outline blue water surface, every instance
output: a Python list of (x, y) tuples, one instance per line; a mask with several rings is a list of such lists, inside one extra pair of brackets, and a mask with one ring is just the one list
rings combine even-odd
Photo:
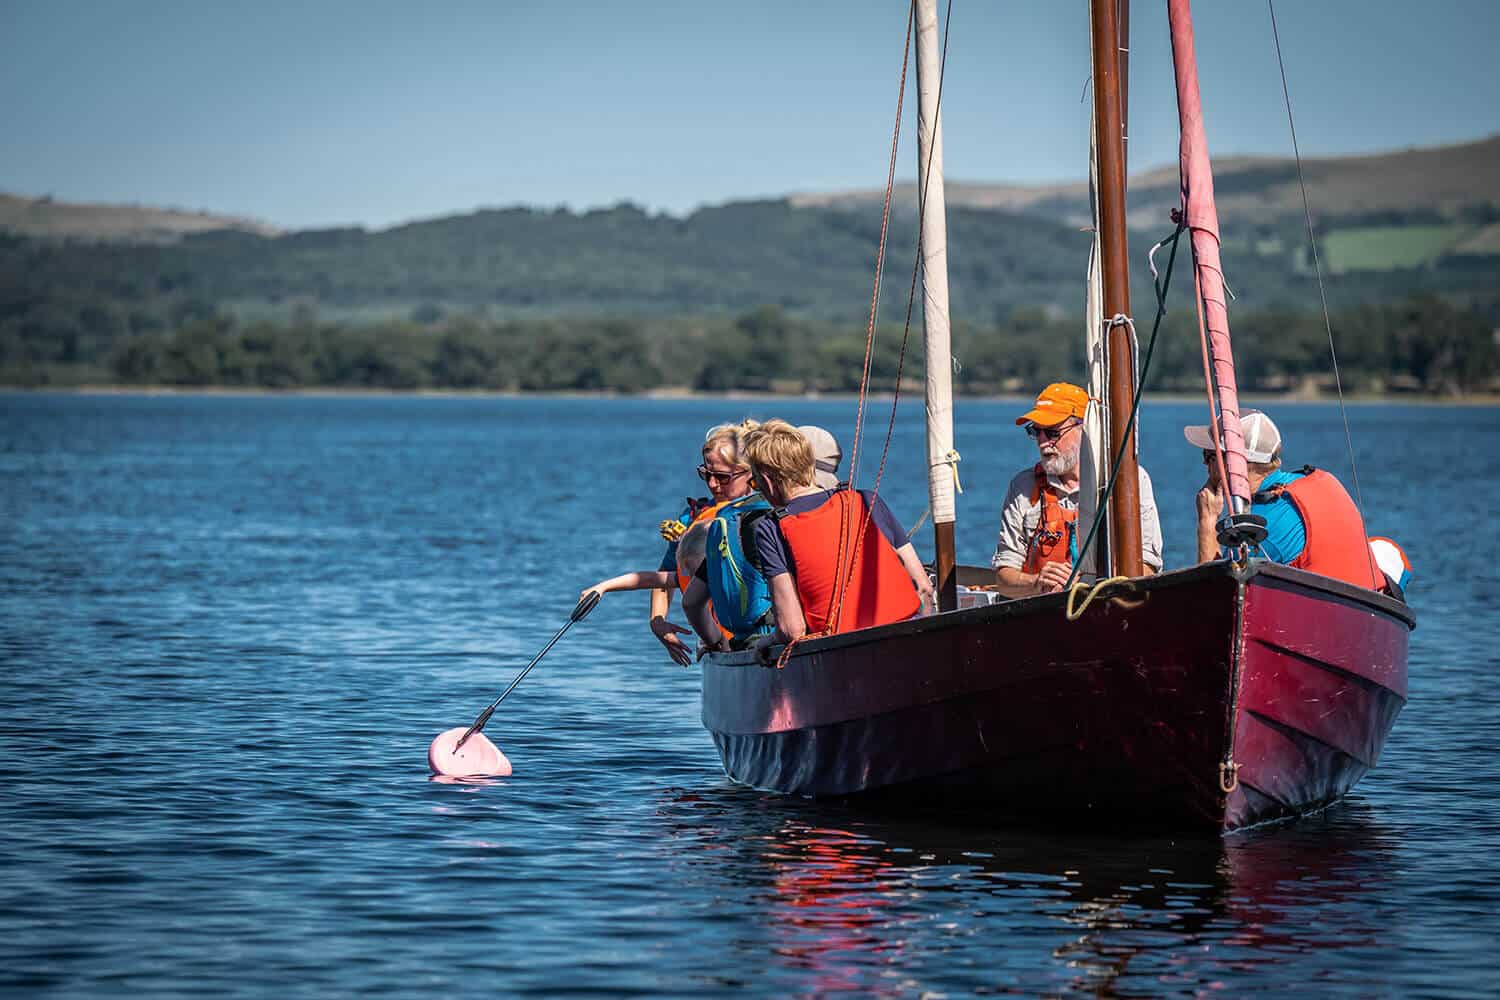
[[(1491, 996), (1500, 970), (1500, 812), (1494, 739), (1500, 728), (1500, 573), (1491, 495), (1500, 483), (1500, 410), (1361, 404), (1348, 410), (1369, 529), (1405, 542), (1416, 568), (1410, 699), (1378, 766), (1347, 802), (1316, 818), (1227, 838), (1041, 833), (874, 815), (846, 805), (792, 801), (731, 786), (699, 721), (697, 671), (673, 666), (645, 629), (645, 595), (612, 595), (547, 658), (503, 706), (487, 730), (515, 762), (515, 776), (484, 785), (430, 782), (424, 752), (436, 732), (469, 722), (561, 624), (585, 583), (659, 559), (657, 523), (698, 492), (696, 444), (707, 425), (748, 415), (824, 423), (847, 442), (855, 414), (849, 401), (218, 397), (14, 394), (0, 397), (0, 987), (17, 996), (649, 995), (1281, 994)], [(1033, 454), (1008, 402), (958, 402), (960, 559), (987, 564), (1005, 483)], [(1142, 456), (1155, 481), (1170, 567), (1190, 563), (1200, 455), (1179, 436), (1203, 405), (1159, 403), (1144, 409)], [(1290, 464), (1313, 462), (1352, 480), (1336, 405), (1276, 405)], [(902, 403), (880, 491), (908, 524), (926, 505), (921, 407)], [(869, 485), (879, 463), (889, 404), (874, 403), (859, 475)]]

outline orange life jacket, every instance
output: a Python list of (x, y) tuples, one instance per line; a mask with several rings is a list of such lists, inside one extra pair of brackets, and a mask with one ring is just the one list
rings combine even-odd
[(1049, 481), (1042, 465), (1038, 463), (1034, 468), (1034, 485), (1031, 497), (1031, 504), (1041, 503), (1040, 516), (1036, 530), (1028, 541), (1026, 556), (1022, 569), (1026, 573), (1038, 573), (1047, 563), (1060, 563), (1072, 569), (1073, 561), (1073, 535), (1077, 519), (1077, 510), (1063, 510), (1056, 490)]
[(1384, 581), (1376, 569), (1357, 507), (1337, 478), (1326, 472), (1306, 465), (1300, 478), (1256, 494), (1257, 503), (1283, 497), (1291, 501), (1303, 521), (1306, 539), (1303, 550), (1289, 565), (1343, 581), (1358, 586), (1379, 590)]
[[(920, 598), (900, 558), (868, 513), (866, 502), (858, 492), (840, 488), (814, 510), (796, 514), (778, 514), (778, 523), (794, 562), (796, 587), (809, 633), (841, 633), (911, 618), (920, 609)], [(843, 542), (842, 562), (839, 555), (841, 538)]]

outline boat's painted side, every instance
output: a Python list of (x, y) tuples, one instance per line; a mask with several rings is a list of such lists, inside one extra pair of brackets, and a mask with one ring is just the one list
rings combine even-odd
[(1294, 569), (1275, 567), (1246, 580), (1240, 633), (1241, 659), (1234, 739), (1239, 785), (1226, 804), (1225, 825), (1230, 828), (1324, 806), (1346, 793), (1376, 763), (1386, 737), (1406, 700), (1410, 614), (1395, 614), (1368, 601), (1368, 592)]
[[(1005, 814), (1090, 814), (1112, 822), (1143, 821), (1220, 828), (1311, 808), (1344, 791), (1370, 766), (1405, 696), (1405, 643), (1411, 617), (1395, 602), (1280, 567), (1215, 564), (1142, 581), (1136, 607), (1098, 601), (1076, 622), (1066, 622), (1062, 595), (1016, 601), (807, 642), (797, 647), (783, 669), (758, 664), (750, 654), (713, 655), (704, 660), (703, 717), (732, 779), (758, 787), (812, 797), (878, 793)], [(1220, 766), (1233, 739), (1242, 787), (1227, 797), (1219, 788)], [(1313, 695), (1324, 699), (1316, 709), (1303, 704)]]

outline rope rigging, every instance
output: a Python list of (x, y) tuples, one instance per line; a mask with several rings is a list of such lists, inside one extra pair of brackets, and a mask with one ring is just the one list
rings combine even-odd
[[(1108, 507), (1126, 450), (1133, 446), (1139, 410), (1161, 324), (1166, 312), (1166, 296), (1169, 288), (1180, 238), (1187, 228), (1180, 217), (1174, 233), (1151, 248), (1150, 255), (1162, 246), (1170, 243), (1171, 249), (1163, 279), (1158, 283), (1153, 258), (1152, 263), (1153, 282), (1157, 300), (1157, 310), (1141, 365), (1124, 434), (1111, 466), (1110, 473), (1088, 533), (1064, 587), (1065, 591), (1075, 585), (1087, 553), (1095, 538), (1100, 527), (1108, 516)], [(1122, 320), (1133, 325), (1129, 318), (1116, 316), (1106, 320), (1106, 325), (1113, 325)]]
[[(898, 95), (872, 292), (864, 358), (856, 414), (856, 422), (849, 469), (849, 489), (857, 492), (858, 469), (872, 366), (896, 166), (898, 158), (902, 116), (916, 14), (916, 4), (914, 0), (909, 6)], [(923, 262), (922, 218), (926, 210), (926, 193), (932, 165), (929, 159), (926, 173), (920, 178), (917, 246), (892, 396), (891, 410), (880, 459), (871, 493), (878, 498), (894, 429), (917, 284)], [(860, 529), (853, 541), (853, 554), (845, 561), (850, 541), (847, 520), (841, 520), (837, 567), (846, 567), (843, 580), (833, 588), (826, 618), (833, 632), (837, 632), (843, 597), (857, 562), (864, 538), (873, 517), (873, 505), (867, 505)], [(952, 6), (950, 0), (945, 16), (936, 101), (937, 110), (940, 114)], [(795, 646), (816, 636), (806, 635), (787, 644), (778, 658), (776, 667), (783, 668)], [(957, 451), (950, 454), (956, 478)]]
[[(930, 157), (918, 187), (918, 233), (905, 313), (903, 332), (893, 388), (890, 412), (880, 460), (871, 494), (878, 497), (895, 425), (918, 282), (925, 264), (923, 233), (933, 161)], [(950, 35), (952, 4), (950, 0), (945, 17), (933, 122), (934, 132), (940, 119), (947, 46)], [(955, 449), (939, 461), (951, 466), (957, 484), (957, 463), (961, 458)], [(873, 508), (868, 506), (856, 545), (860, 545), (873, 515)], [(914, 0), (910, 7), (909, 26), (915, 18), (916, 4)], [(856, 548), (855, 558), (850, 561), (848, 574), (852, 574), (859, 553)], [(861, 388), (861, 406), (868, 389), (867, 381)], [(872, 362), (866, 357), (866, 373)], [(897, 151), (893, 148), (893, 164)], [(851, 489), (855, 483), (851, 475)], [(873, 335), (869, 343), (873, 348)], [(903, 65), (903, 89), (905, 76)]]
[(1312, 259), (1320, 293), (1323, 316), (1330, 349), (1330, 353), (1355, 492), (1356, 506), (1363, 521), (1364, 508), (1336, 353), (1325, 283), (1323, 277), (1296, 133), (1292, 106), (1279, 37), (1273, 0), (1267, 0), (1274, 42), (1287, 114)]

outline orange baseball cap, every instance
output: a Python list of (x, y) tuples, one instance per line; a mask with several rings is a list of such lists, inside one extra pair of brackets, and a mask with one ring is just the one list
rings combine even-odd
[(1033, 408), (1018, 418), (1015, 424), (1023, 425), (1029, 422), (1048, 427), (1055, 426), (1071, 416), (1082, 419), (1085, 415), (1089, 400), (1087, 392), (1081, 387), (1067, 383), (1054, 383), (1047, 386), (1037, 397)]

